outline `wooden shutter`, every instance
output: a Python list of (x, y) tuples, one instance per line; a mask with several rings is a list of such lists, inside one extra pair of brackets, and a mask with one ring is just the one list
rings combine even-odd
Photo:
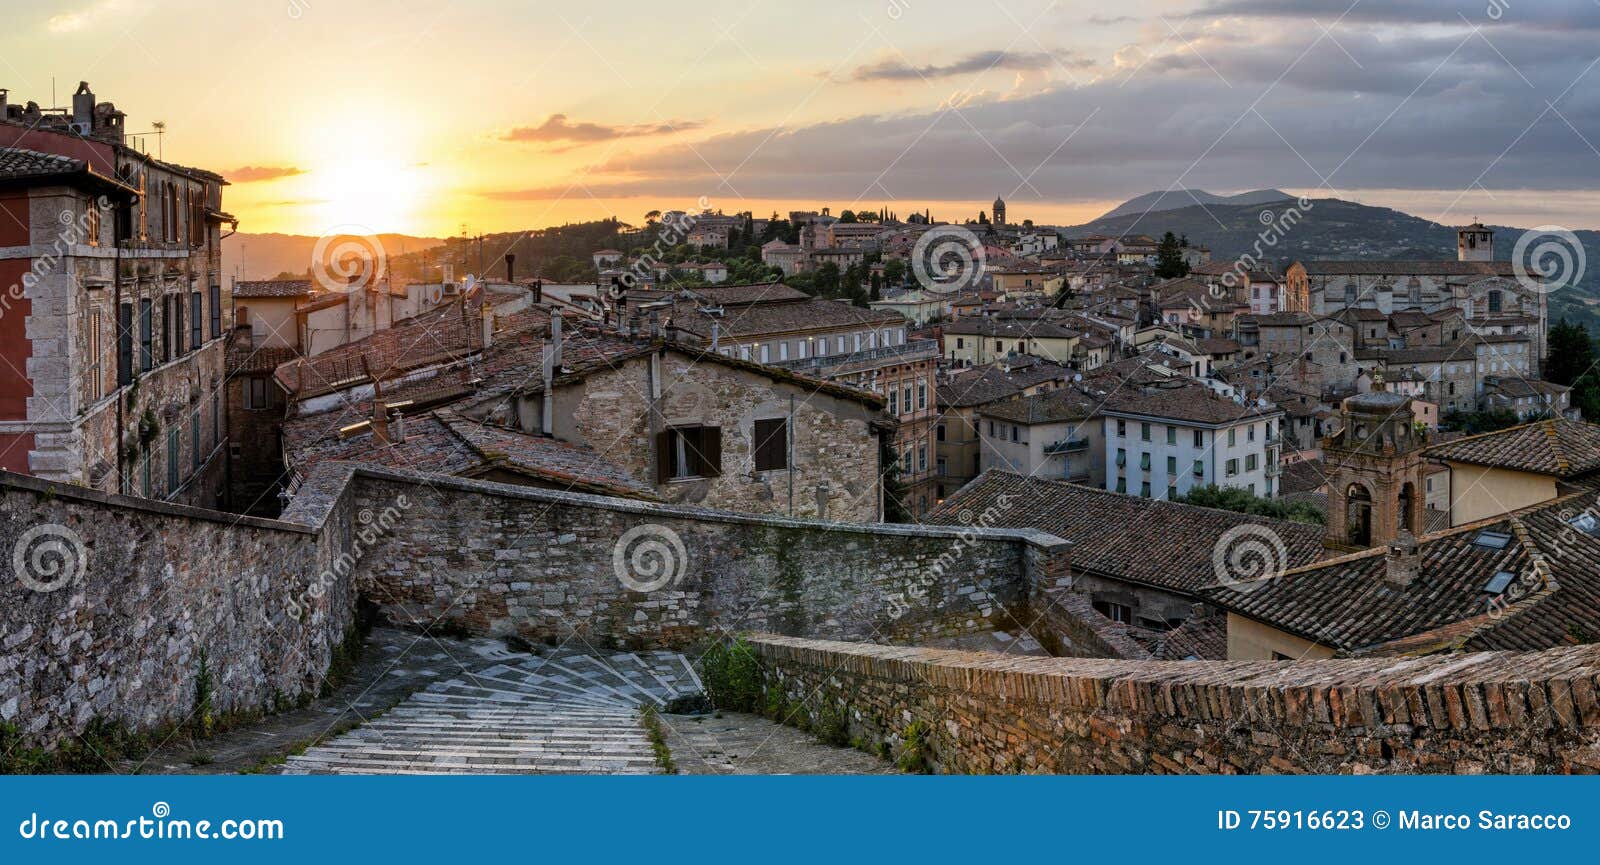
[(720, 427), (703, 427), (700, 431), (700, 474), (705, 477), (716, 477), (721, 475), (721, 432)]
[(657, 478), (657, 483), (666, 483), (672, 478), (672, 460), (673, 430), (666, 430), (657, 434), (655, 438)]
[(755, 446), (754, 463), (756, 471), (782, 470), (787, 468), (787, 422), (783, 419), (755, 420), (754, 427)]

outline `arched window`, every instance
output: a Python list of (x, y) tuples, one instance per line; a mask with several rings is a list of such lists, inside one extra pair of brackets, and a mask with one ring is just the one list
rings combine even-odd
[(1498, 313), (1502, 311), (1503, 303), (1502, 292), (1499, 290), (1490, 290), (1487, 294), (1488, 311), (1492, 313)]
[(1358, 484), (1350, 484), (1346, 494), (1346, 506), (1347, 536), (1350, 543), (1368, 547), (1371, 543), (1371, 525), (1372, 503), (1371, 496), (1365, 487)]
[(1402, 485), (1399, 495), (1397, 510), (1397, 520), (1396, 531), (1410, 531), (1415, 533), (1417, 524), (1413, 510), (1416, 506), (1414, 485), (1408, 482)]

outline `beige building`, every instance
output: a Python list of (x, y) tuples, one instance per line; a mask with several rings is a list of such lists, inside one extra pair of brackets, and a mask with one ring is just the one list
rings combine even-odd
[(979, 412), (987, 406), (1000, 402), (1047, 392), (1072, 380), (1076, 374), (1068, 366), (1024, 355), (1011, 355), (1001, 360), (980, 366), (951, 371), (939, 384), (938, 397), (941, 413), (936, 426), (937, 454), (937, 498), (943, 500), (968, 483), (982, 471), (982, 457)]

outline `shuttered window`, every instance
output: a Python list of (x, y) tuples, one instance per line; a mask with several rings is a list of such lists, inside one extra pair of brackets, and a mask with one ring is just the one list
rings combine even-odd
[(754, 466), (756, 471), (772, 471), (788, 469), (788, 442), (787, 421), (781, 418), (768, 420), (755, 420), (754, 425)]
[(720, 476), (721, 470), (721, 431), (719, 427), (686, 426), (669, 428), (657, 435), (657, 481), (663, 483), (677, 479)]

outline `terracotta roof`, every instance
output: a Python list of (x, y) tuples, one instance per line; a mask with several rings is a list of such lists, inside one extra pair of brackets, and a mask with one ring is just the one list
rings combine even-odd
[(1283, 540), (1291, 564), (1313, 563), (1322, 553), (1323, 527), (1121, 494), (1073, 484), (993, 470), (986, 471), (922, 519), (926, 523), (961, 526), (992, 508), (998, 519), (994, 526), (1039, 529), (1073, 542), (1072, 569), (1191, 594), (1218, 582), (1212, 544), (1227, 530), (1245, 524), (1269, 529)]
[(17, 147), (0, 147), (0, 177), (13, 178), (62, 174), (82, 171), (86, 165), (82, 160)]
[(312, 279), (303, 280), (236, 281), (232, 293), (234, 298), (296, 298), (312, 294), (314, 290)]
[(1048, 381), (1065, 381), (1075, 374), (1070, 368), (1042, 359), (1022, 355), (991, 364), (961, 370), (952, 374), (948, 380), (938, 386), (938, 405), (942, 407), (967, 407), (980, 405), (1015, 396), (1023, 390)]
[(1281, 414), (1282, 410), (1274, 406), (1262, 406), (1253, 402), (1242, 404), (1218, 394), (1202, 383), (1185, 379), (1174, 379), (1168, 382), (1137, 388), (1121, 388), (1109, 396), (1102, 410), (1107, 414), (1165, 418), (1207, 424), (1228, 424), (1252, 418)]
[(1409, 260), (1389, 261), (1350, 260), (1307, 260), (1298, 262), (1304, 267), (1308, 275), (1444, 276), (1491, 276), (1514, 277), (1518, 274), (1512, 261)]
[(1600, 469), (1600, 425), (1560, 418), (1555, 418), (1464, 438), (1430, 447), (1424, 453), (1434, 459), (1570, 478)]
[(1104, 400), (1103, 394), (1092, 393), (1078, 385), (1069, 385), (1030, 396), (1025, 396), (1004, 400), (987, 405), (979, 410), (982, 415), (1028, 425), (1087, 419), (1094, 415)]
[(1014, 339), (1042, 338), (1047, 339), (1070, 339), (1080, 337), (1080, 331), (1048, 318), (982, 317), (978, 318), (964, 318), (944, 326), (944, 334), (971, 335), (989, 338)]
[[(1596, 516), (1583, 508), (1593, 493), (1584, 493), (1418, 539), (1418, 575), (1406, 586), (1386, 581), (1388, 548), (1379, 548), (1289, 570), (1275, 578), (1238, 587), (1217, 587), (1208, 594), (1225, 608), (1278, 629), (1350, 654), (1421, 654), (1440, 651), (1532, 650), (1593, 641), (1600, 633), (1600, 573), (1593, 565), (1600, 557), (1600, 537), (1572, 522), (1576, 515)], [(1502, 593), (1487, 591), (1498, 574), (1510, 583)]]

